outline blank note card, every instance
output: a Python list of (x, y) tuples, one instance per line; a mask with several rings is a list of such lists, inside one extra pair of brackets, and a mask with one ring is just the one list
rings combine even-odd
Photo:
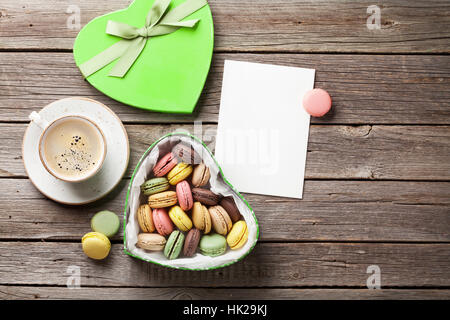
[(216, 140), (215, 155), (226, 177), (235, 188), (241, 192), (297, 198), (302, 198), (310, 117), (304, 110), (302, 106), (303, 95), (314, 86), (315, 70), (291, 67), (226, 60), (224, 71), (217, 136)]

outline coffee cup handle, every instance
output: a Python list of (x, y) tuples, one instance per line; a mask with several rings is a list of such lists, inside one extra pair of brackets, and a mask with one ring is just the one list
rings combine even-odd
[(33, 111), (29, 116), (29, 119), (32, 121), (43, 130), (48, 126), (49, 122), (42, 118), (37, 112)]

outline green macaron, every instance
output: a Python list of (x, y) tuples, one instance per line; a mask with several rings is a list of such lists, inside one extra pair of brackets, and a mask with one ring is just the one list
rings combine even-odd
[(141, 185), (141, 190), (143, 194), (147, 196), (158, 193), (168, 190), (170, 186), (169, 182), (166, 177), (156, 177), (158, 178), (153, 178), (145, 182)]
[(211, 256), (213, 257), (221, 255), (226, 251), (227, 245), (226, 238), (223, 236), (219, 234), (208, 234), (203, 236), (202, 237), (199, 244), (199, 246), (200, 250), (203, 255)]
[(178, 230), (174, 230), (170, 235), (168, 239), (164, 248), (164, 254), (169, 260), (175, 259), (179, 256), (182, 250), (184, 242), (185, 237), (183, 233), (182, 233)]
[(94, 232), (98, 232), (103, 234), (109, 238), (115, 235), (118, 231), (120, 225), (120, 221), (118, 216), (113, 212), (106, 210), (99, 212), (95, 214), (91, 220), (91, 227)]

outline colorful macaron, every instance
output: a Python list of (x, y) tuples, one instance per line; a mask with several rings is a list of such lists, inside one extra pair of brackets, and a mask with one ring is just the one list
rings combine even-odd
[(183, 248), (184, 241), (185, 237), (183, 233), (177, 230), (174, 230), (170, 235), (164, 248), (164, 254), (169, 260), (176, 259), (180, 254)]
[(137, 235), (139, 236), (138, 237), (136, 246), (145, 250), (154, 251), (162, 251), (166, 245), (166, 241), (165, 237), (159, 234), (155, 233), (141, 233)]
[(220, 202), (220, 205), (226, 210), (232, 221), (234, 223), (240, 220), (241, 216), (240, 212), (232, 196), (231, 196), (223, 198)]
[(246, 222), (242, 220), (236, 222), (233, 226), (227, 237), (227, 242), (229, 246), (232, 250), (235, 250), (240, 248), (247, 242), (248, 236), (248, 230)]
[(207, 234), (211, 231), (212, 222), (211, 224), (211, 218), (208, 209), (203, 205), (199, 202), (194, 202), (194, 203), (192, 211), (192, 218), (194, 226), (198, 229), (203, 231), (206, 235)]
[(193, 147), (184, 143), (179, 143), (173, 147), (172, 151), (179, 160), (180, 161), (189, 164), (197, 164), (201, 162), (201, 159), (197, 152), (195, 151)]
[(110, 238), (114, 236), (118, 232), (120, 224), (119, 217), (113, 212), (106, 210), (99, 212), (95, 214), (91, 220), (91, 227), (94, 232), (99, 232)]
[(153, 178), (145, 182), (141, 185), (141, 190), (143, 194), (147, 196), (162, 192), (168, 190), (170, 187), (169, 181), (164, 177), (156, 177), (158, 178)]
[(225, 209), (219, 205), (215, 206), (213, 206), (208, 209), (210, 214), (213, 228), (218, 234), (225, 235), (230, 231), (232, 227), (232, 223), (231, 219)]
[(148, 203), (151, 208), (160, 208), (169, 207), (175, 205), (177, 202), (177, 196), (176, 192), (172, 191), (166, 191), (164, 192), (151, 195), (148, 199)]
[(179, 206), (185, 211), (189, 210), (192, 208), (193, 204), (193, 198), (191, 190), (189, 183), (185, 180), (183, 180), (176, 185), (176, 190)]
[(199, 245), (200, 252), (204, 255), (210, 256), (213, 257), (218, 256), (222, 254), (226, 251), (227, 245), (226, 238), (223, 236), (219, 234), (212, 234), (210, 235), (203, 235), (200, 240)]
[(184, 180), (191, 174), (193, 170), (192, 166), (186, 163), (180, 162), (182, 163), (178, 163), (167, 175), (167, 179), (171, 185), (175, 185), (180, 182)]
[(197, 249), (200, 240), (201, 234), (200, 230), (196, 229), (197, 228), (192, 228), (187, 234), (185, 240), (183, 250), (183, 255), (187, 257), (192, 257), (195, 253)]
[(97, 232), (89, 232), (82, 237), (82, 248), (84, 252), (88, 257), (96, 260), (100, 260), (106, 258), (110, 252), (111, 246), (110, 240), (103, 233)]
[[(148, 197), (148, 203), (140, 205), (134, 216), (140, 228), (135, 247), (149, 251), (161, 251), (167, 259), (172, 260), (181, 256), (192, 257), (198, 252), (207, 256), (214, 257), (224, 254), (229, 246), (232, 251), (243, 247), (248, 242), (249, 232), (248, 227), (241, 214), (234, 196), (225, 197), (212, 191), (214, 186), (210, 185), (211, 171), (191, 145), (181, 142), (174, 146), (170, 152), (162, 155), (152, 169), (152, 176), (140, 186), (142, 194)], [(94, 259), (102, 259), (108, 255), (111, 245), (107, 236), (98, 232), (91, 232), (82, 238), (83, 250), (88, 256)], [(91, 222), (94, 231), (101, 231), (110, 236), (116, 233), (120, 223), (116, 227), (116, 216), (113, 212), (104, 211), (95, 215)]]
[(156, 231), (161, 235), (163, 236), (167, 236), (171, 234), (174, 230), (174, 226), (169, 216), (164, 208), (160, 208), (156, 209), (153, 209), (152, 216)]
[(169, 216), (172, 221), (179, 230), (183, 231), (187, 231), (191, 229), (192, 227), (192, 222), (188, 215), (178, 206), (173, 206), (169, 211)]
[(137, 212), (138, 222), (141, 229), (144, 233), (151, 233), (155, 231), (155, 227), (153, 222), (152, 211), (149, 205), (148, 204), (144, 204), (139, 207)]
[(204, 163), (200, 163), (194, 168), (192, 176), (192, 183), (194, 187), (200, 187), (204, 186), (209, 182), (210, 176), (210, 170)]
[(218, 195), (207, 189), (201, 188), (192, 188), (192, 192), (194, 200), (200, 202), (205, 205), (213, 206), (218, 204), (222, 197)]
[(153, 172), (156, 177), (160, 177), (164, 176), (171, 170), (175, 167), (178, 162), (177, 158), (175, 157), (174, 153), (170, 152), (161, 158), (153, 168)]
[(303, 106), (307, 113), (309, 113), (311, 116), (318, 117), (324, 116), (331, 108), (332, 102), (331, 98), (327, 91), (317, 88), (306, 92), (303, 98)]

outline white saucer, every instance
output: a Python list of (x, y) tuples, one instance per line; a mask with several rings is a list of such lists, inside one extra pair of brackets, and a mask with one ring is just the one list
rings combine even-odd
[(121, 121), (114, 112), (104, 105), (92, 99), (76, 97), (56, 101), (46, 106), (39, 112), (40, 116), (49, 122), (66, 115), (79, 115), (87, 117), (97, 123), (105, 135), (107, 146), (107, 154), (102, 167), (95, 176), (85, 181), (77, 183), (65, 182), (56, 178), (47, 172), (40, 160), (38, 148), (39, 140), (42, 130), (38, 125), (31, 121), (25, 133), (22, 148), (23, 161), (27, 173), (31, 181), (39, 191), (52, 200), (65, 204), (78, 205), (89, 203), (100, 199), (114, 189), (121, 180), (128, 166), (130, 150), (127, 133)]

